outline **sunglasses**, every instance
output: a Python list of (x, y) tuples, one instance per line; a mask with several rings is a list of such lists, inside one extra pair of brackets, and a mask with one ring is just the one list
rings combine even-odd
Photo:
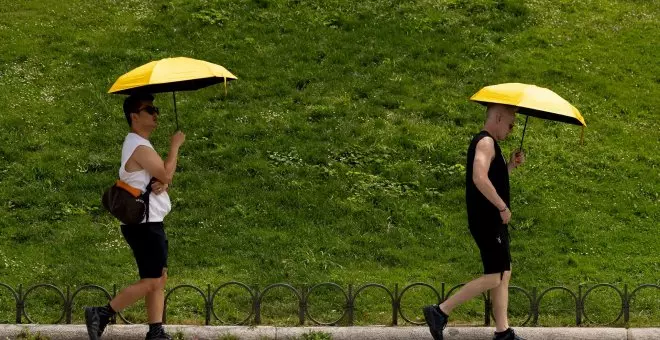
[(144, 111), (151, 115), (160, 114), (158, 107), (152, 106), (147, 106), (145, 107), (140, 109), (139, 112)]

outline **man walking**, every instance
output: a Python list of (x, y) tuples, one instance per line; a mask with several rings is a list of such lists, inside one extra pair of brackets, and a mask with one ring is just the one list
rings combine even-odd
[(119, 172), (120, 180), (145, 192), (148, 185), (152, 186), (152, 191), (149, 197), (148, 215), (142, 223), (134, 225), (122, 225), (120, 230), (133, 252), (138, 268), (140, 280), (121, 291), (108, 305), (101, 307), (85, 307), (85, 320), (90, 340), (97, 340), (102, 334), (112, 316), (141, 299), (145, 298), (149, 327), (146, 339), (171, 339), (162, 326), (162, 318), (164, 306), (164, 289), (167, 279), (168, 242), (164, 229), (163, 220), (172, 207), (167, 190), (175, 173), (179, 149), (185, 140), (185, 135), (178, 130), (172, 137), (170, 149), (167, 158), (163, 161), (150, 143), (149, 138), (157, 126), (159, 111), (153, 104), (153, 96), (146, 94), (129, 96), (125, 101), (123, 107), (130, 130), (123, 143), (121, 165)]
[(524, 152), (513, 152), (507, 165), (497, 142), (505, 139), (513, 129), (517, 107), (499, 104), (490, 104), (487, 109), (487, 119), (482, 131), (474, 136), (468, 150), (466, 170), (466, 198), (469, 229), (479, 249), (484, 269), (484, 275), (466, 284), (456, 293), (439, 305), (427, 306), (423, 308), (424, 317), (432, 335), (435, 340), (443, 339), (442, 332), (453, 309), (462, 303), (490, 289), (493, 302), (493, 309), (496, 325), (494, 340), (515, 340), (520, 339), (508, 325), (507, 309), (508, 305), (508, 288), (511, 275), (511, 260), (509, 246), (508, 224), (511, 218), (510, 204), (509, 173), (524, 162)]

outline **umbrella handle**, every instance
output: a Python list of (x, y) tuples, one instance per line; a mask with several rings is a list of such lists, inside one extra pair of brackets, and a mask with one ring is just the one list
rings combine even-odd
[(530, 116), (526, 116), (526, 118), (523, 133), (520, 145), (520, 149), (518, 150), (522, 151), (523, 149), (523, 144), (526, 130), (527, 124), (529, 117)]
[(178, 116), (176, 104), (176, 100), (175, 91), (173, 91), (173, 105), (175, 113), (176, 129), (177, 132), (179, 129)]

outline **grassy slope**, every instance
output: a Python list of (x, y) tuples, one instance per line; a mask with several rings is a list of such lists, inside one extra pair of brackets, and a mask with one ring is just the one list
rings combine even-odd
[[(512, 177), (514, 218), (513, 247), (514, 284), (524, 287), (603, 282), (637, 284), (658, 282), (660, 239), (656, 230), (659, 217), (659, 56), (659, 4), (645, 1), (383, 1), (131, 1), (3, 2), (0, 16), (0, 224), (0, 281), (11, 285), (50, 282), (64, 286), (97, 283), (125, 285), (135, 279), (131, 256), (113, 220), (100, 209), (99, 194), (116, 176), (120, 145), (126, 130), (119, 97), (105, 93), (117, 76), (152, 59), (183, 55), (220, 63), (239, 76), (224, 98), (221, 86), (177, 95), (182, 124), (187, 136), (172, 196), (175, 212), (167, 219), (171, 250), (171, 283), (215, 284), (233, 279), (254, 283), (335, 281), (344, 284), (374, 281), (392, 285), (419, 281), (460, 283), (480, 273), (478, 253), (465, 226), (463, 162), (469, 138), (482, 124), (483, 108), (466, 100), (483, 85), (516, 81), (549, 87), (576, 105), (588, 121), (584, 145), (579, 145), (579, 128), (532, 119), (526, 136), (527, 164)], [(156, 98), (165, 113), (153, 139), (157, 148), (165, 151), (173, 125), (170, 96), (163, 94)], [(518, 146), (521, 128), (502, 146), (506, 153)], [(648, 319), (658, 324), (657, 303)], [(659, 296), (648, 294), (646, 301), (652, 306)], [(387, 322), (387, 313), (370, 319)]]

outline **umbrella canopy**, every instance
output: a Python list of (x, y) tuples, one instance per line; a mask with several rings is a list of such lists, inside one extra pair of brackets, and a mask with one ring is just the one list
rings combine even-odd
[(530, 116), (582, 126), (586, 126), (584, 119), (577, 108), (551, 90), (533, 85), (518, 83), (506, 83), (495, 85), (487, 86), (483, 88), (471, 97), (470, 100), (486, 105), (490, 103), (505, 104), (519, 107), (518, 112), (528, 116), (525, 123), (525, 128), (523, 132), (523, 141), (527, 123), (527, 120)]
[(185, 57), (167, 58), (151, 62), (134, 69), (118, 78), (107, 93), (130, 95), (138, 93), (151, 93), (172, 92), (177, 129), (178, 129), (178, 114), (176, 108), (176, 97), (175, 92), (195, 90), (222, 82), (225, 84), (225, 96), (227, 92), (226, 84), (228, 80), (234, 80), (238, 78), (223, 67), (219, 65), (200, 60)]
[(238, 78), (223, 67), (219, 65), (200, 60), (183, 57), (167, 58), (145, 64), (119, 77), (108, 92), (117, 94), (150, 93), (170, 92), (196, 90), (208, 86), (229, 80), (234, 80)]

